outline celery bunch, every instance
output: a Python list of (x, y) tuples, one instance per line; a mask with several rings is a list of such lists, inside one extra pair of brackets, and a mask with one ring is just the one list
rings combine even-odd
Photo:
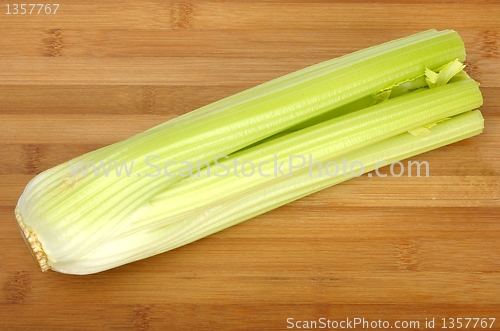
[[(73, 274), (95, 273), (176, 248), (354, 176), (346, 173), (325, 176), (319, 166), (306, 169), (303, 155), (322, 165), (345, 159), (357, 160), (355, 169), (360, 173), (375, 169), (381, 161), (392, 162), (479, 134), (484, 126), (480, 111), (471, 111), (483, 103), (477, 83), (462, 71), (466, 53), (462, 40), (456, 32), (430, 30), (356, 52), (300, 70), (229, 97), (157, 126), (128, 139), (86, 154), (37, 175), (27, 186), (19, 200), (15, 214), (22, 233), (43, 271), (52, 270)], [(71, 165), (101, 163), (133, 164), (133, 175), (114, 172), (88, 173), (82, 168), (75, 172)], [(276, 164), (281, 165), (277, 173)]]

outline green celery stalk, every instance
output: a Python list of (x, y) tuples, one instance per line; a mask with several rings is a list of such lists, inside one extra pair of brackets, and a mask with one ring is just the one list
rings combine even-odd
[[(251, 191), (236, 195), (219, 203), (210, 205), (206, 208), (178, 221), (130, 235), (120, 236), (102, 246), (99, 250), (87, 255), (84, 259), (75, 262), (71, 265), (61, 266), (55, 270), (68, 273), (93, 273), (108, 269), (182, 246), (279, 207), (300, 198), (350, 179), (362, 169), (355, 165), (353, 172), (343, 173), (331, 177), (319, 175), (318, 167), (314, 167), (312, 175), (305, 169), (291, 177), (281, 177), (267, 185), (263, 185)], [(457, 115), (432, 127), (428, 135), (415, 136), (409, 133), (404, 133), (346, 154), (327, 160), (341, 164), (343, 159), (360, 161), (363, 165), (365, 174), (379, 167), (382, 160), (387, 164), (401, 160), (480, 134), (484, 126), (484, 121), (480, 112), (476, 110)], [(146, 247), (140, 243), (154, 241), (154, 247)]]
[[(170, 160), (181, 160), (192, 163), (210, 162), (219, 155), (229, 155), (251, 149), (251, 145), (264, 146), (263, 141), (284, 134), (287, 140), (291, 131), (307, 128), (321, 120), (343, 114), (355, 104), (365, 108), (365, 102), (380, 102), (378, 93), (384, 92), (401, 83), (413, 81), (425, 74), (426, 69), (437, 70), (453, 60), (463, 61), (465, 57), (464, 45), (459, 35), (451, 30), (440, 31), (431, 30), (376, 46), (306, 68), (234, 95), (157, 126), (133, 137), (73, 159), (72, 164), (92, 162), (134, 164), (134, 176), (118, 175), (114, 172), (85, 175), (81, 169), (75, 176), (66, 162), (40, 174), (27, 185), (16, 207), (16, 218), (42, 269), (46, 270), (75, 261), (81, 260), (121, 234), (134, 229), (143, 215), (153, 210), (152, 201), (185, 179), (181, 176), (150, 176), (148, 158), (155, 155), (155, 163), (164, 164)], [(464, 95), (470, 94), (471, 98), (459, 97), (465, 102), (470, 101), (469, 108), (479, 100), (472, 102), (475, 91), (464, 88)], [(358, 125), (359, 134), (364, 126), (353, 119), (349, 125)], [(384, 139), (401, 131), (392, 130), (390, 134), (377, 136)], [(171, 170), (177, 174), (182, 168), (178, 163)], [(401, 119), (401, 128), (411, 122)], [(443, 117), (453, 114), (437, 112)], [(317, 139), (312, 133), (311, 144)], [(417, 120), (412, 124), (425, 125)], [(429, 114), (428, 119), (439, 120)], [(407, 91), (415, 94), (428, 92)], [(381, 124), (383, 130), (390, 128)], [(391, 100), (382, 102), (390, 105)], [(468, 110), (457, 106), (460, 111)], [(376, 141), (367, 139), (371, 143)]]

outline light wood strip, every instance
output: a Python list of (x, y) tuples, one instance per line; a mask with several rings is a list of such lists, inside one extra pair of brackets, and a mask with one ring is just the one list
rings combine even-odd
[[(351, 29), (338, 27), (334, 29), (328, 28), (311, 31), (297, 28), (275, 31), (239, 29), (223, 30), (189, 30), (172, 30), (152, 29), (147, 32), (137, 29), (104, 28), (66, 29), (27, 29), (5, 28), (0, 43), (0, 56), (33, 56), (56, 57), (60, 56), (83, 57), (194, 57), (202, 55), (206, 57), (244, 57), (253, 56), (261, 58), (287, 57), (336, 57), (368, 47), (413, 34), (422, 31), (418, 29), (391, 29), (387, 28), (369, 29), (361, 26)], [(498, 58), (497, 39), (500, 30), (493, 28), (486, 30), (482, 28), (463, 28), (457, 30), (466, 45), (468, 55), (477, 58), (481, 56)], [(8, 46), (17, 44), (15, 48)]]
[(178, 116), (241, 91), (254, 85), (238, 85), (231, 86), (169, 86), (147, 85), (143, 86), (123, 85), (72, 85), (68, 86), (62, 85), (0, 85), (0, 108), (2, 114), (85, 114), (89, 116), (106, 114), (133, 115), (153, 115)]
[(208, 58), (202, 57), (178, 58), (123, 58), (119, 59), (111, 58), (77, 58), (55, 57), (50, 58), (34, 57), (24, 57), (21, 62), (18, 57), (3, 57), (0, 63), (1, 80), (0, 85), (24, 84), (29, 85), (85, 85), (90, 84), (125, 85), (170, 85), (211, 86), (223, 84), (231, 85), (248, 84), (255, 85), (322, 61), (314, 60), (305, 62), (298, 59), (290, 59), (285, 63), (279, 60), (247, 58)]
[(61, 5), (56, 15), (6, 15), (0, 25), (25, 29), (31, 28), (35, 26), (47, 28), (84, 28), (91, 26), (98, 28), (105, 27), (147, 29), (153, 28), (172, 29), (251, 29), (255, 30), (278, 29), (322, 29), (337, 26), (354, 29), (364, 25), (395, 29), (409, 25), (422, 30), (430, 27), (440, 29), (457, 28), (497, 27), (500, 10), (496, 1), (478, 3), (460, 2), (460, 10), (456, 10), (457, 5), (453, 6), (453, 20), (436, 19), (450, 13), (450, 4), (442, 3), (420, 3), (403, 5), (388, 2), (382, 6), (376, 2), (371, 3), (331, 2), (289, 3), (285, 5), (277, 2), (255, 2), (250, 4), (242, 1), (231, 2), (225, 1), (163, 1), (157, 0), (139, 3), (130, 1), (123, 2), (115, 0), (105, 2), (71, 2), (66, 0), (57, 2)]

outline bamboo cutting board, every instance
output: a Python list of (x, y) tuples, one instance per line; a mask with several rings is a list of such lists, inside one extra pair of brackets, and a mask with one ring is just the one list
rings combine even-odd
[[(395, 327), (397, 321), (419, 321), (421, 331), (434, 319), (436, 330), (460, 318), (497, 318), (491, 329), (500, 330), (500, 51), (500, 1), (440, 1), (412, 0), (403, 4), (386, 1), (205, 1), (89, 1), (60, 1), (56, 13), (44, 14), (12, 14), (15, 2), (0, 2), (0, 330), (282, 330), (314, 321), (382, 320)], [(484, 101), (485, 132), (481, 135), (411, 159), (430, 163), (430, 177), (377, 178), (366, 175), (313, 195), (174, 251), (95, 275), (77, 276), (40, 272), (19, 234), (13, 210), (24, 187), (36, 174), (73, 157), (123, 139), (176, 116), (281, 75), (346, 53), (431, 28), (457, 30), (467, 44), (467, 72), (481, 83)]]

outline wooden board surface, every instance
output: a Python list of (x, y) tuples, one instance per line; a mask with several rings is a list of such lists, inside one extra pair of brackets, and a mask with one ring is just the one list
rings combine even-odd
[[(0, 330), (284, 330), (291, 326), (286, 320), (336, 320), (363, 318), (368, 321), (419, 321), (422, 331), (426, 320), (436, 319), (436, 330), (443, 326), (442, 318), (497, 318), (492, 328), (500, 331), (500, 1), (408, 1), (403, 4), (387, 1), (178, 1), (61, 1), (56, 15), (6, 15), (8, 1), (1, 1), (0, 12)], [(35, 174), (83, 153), (127, 137), (169, 119), (262, 82), (327, 59), (429, 28), (458, 30), (466, 43), (468, 72), (481, 83), (484, 99), (485, 132), (479, 136), (411, 159), (430, 162), (430, 178), (380, 178), (364, 176), (313, 195), (242, 224), (166, 254), (91, 276), (76, 276), (40, 272), (20, 236), (12, 211), (25, 185)]]

